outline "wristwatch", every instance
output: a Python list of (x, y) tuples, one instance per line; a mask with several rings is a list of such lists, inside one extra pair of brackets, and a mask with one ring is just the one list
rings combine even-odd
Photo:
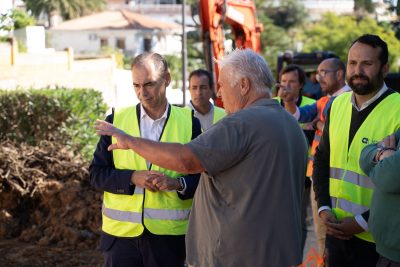
[(373, 160), (374, 163), (376, 163), (380, 161), (380, 158), (384, 152), (388, 150), (395, 151), (397, 150), (395, 148), (383, 147), (378, 147), (377, 152)]
[(178, 177), (177, 179), (179, 183), (179, 189), (178, 187), (177, 191), (182, 191), (184, 190), (186, 186), (185, 187), (185, 182), (183, 177)]

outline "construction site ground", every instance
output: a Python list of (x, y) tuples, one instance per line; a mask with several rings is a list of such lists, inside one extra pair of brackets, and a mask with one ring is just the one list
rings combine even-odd
[[(100, 235), (102, 193), (91, 186), (89, 180), (88, 163), (72, 153), (65, 147), (53, 142), (44, 141), (36, 146), (31, 146), (24, 144), (17, 146), (10, 142), (0, 142), (0, 263), (1, 267), (14, 267), (103, 266), (103, 259), (98, 247)], [(312, 247), (316, 247), (310, 207), (307, 215), (308, 235), (304, 252), (305, 258)]]

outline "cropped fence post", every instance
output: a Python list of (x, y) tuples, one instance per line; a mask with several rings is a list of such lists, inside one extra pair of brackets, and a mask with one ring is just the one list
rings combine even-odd
[(66, 48), (66, 50), (68, 59), (67, 63), (68, 61), (68, 70), (72, 70), (72, 66), (74, 61), (74, 52), (72, 47), (70, 47)]
[(14, 66), (16, 63), (16, 59), (18, 52), (18, 43), (15, 37), (12, 37), (8, 39), (8, 40), (11, 46), (11, 50), (10, 59), (11, 66)]

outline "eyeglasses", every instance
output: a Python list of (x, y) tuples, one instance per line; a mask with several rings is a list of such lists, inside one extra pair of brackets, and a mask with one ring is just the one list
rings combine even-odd
[(317, 82), (320, 78), (324, 78), (327, 74), (327, 73), (331, 72), (335, 72), (338, 70), (319, 70), (316, 75)]

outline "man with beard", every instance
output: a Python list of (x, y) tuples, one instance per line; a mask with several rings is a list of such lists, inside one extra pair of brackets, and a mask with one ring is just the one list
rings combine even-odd
[[(338, 58), (330, 58), (322, 61), (318, 66), (316, 74), (321, 87), (322, 91), (327, 96), (323, 96), (314, 103), (298, 107), (296, 105), (296, 101), (289, 96), (291, 95), (282, 90), (279, 91), (279, 95), (283, 99), (285, 109), (291, 113), (299, 122), (304, 123), (312, 122), (315, 133), (311, 146), (311, 154), (308, 165), (306, 176), (308, 177), (312, 177), (313, 165), (313, 160), (315, 152), (320, 140), (327, 112), (333, 101), (337, 96), (351, 90), (345, 83), (345, 78), (346, 68), (344, 63)], [(325, 241), (326, 229), (324, 224), (318, 216), (317, 207), (313, 190), (311, 192), (311, 202), (316, 238), (319, 253), (322, 257), (325, 247)]]
[(367, 145), (380, 140), (400, 127), (400, 95), (386, 86), (384, 82), (384, 77), (388, 71), (388, 51), (387, 44), (377, 36), (366, 34), (355, 40), (349, 48), (346, 74), (347, 82), (353, 91), (342, 94), (334, 100), (327, 116), (322, 137), (315, 154), (313, 176), (315, 194), (319, 209), (319, 215), (327, 229), (325, 257), (327, 266), (375, 266), (378, 259), (373, 238), (368, 229), (369, 209), (374, 188), (372, 181), (361, 169), (359, 165), (359, 160), (362, 149)]

